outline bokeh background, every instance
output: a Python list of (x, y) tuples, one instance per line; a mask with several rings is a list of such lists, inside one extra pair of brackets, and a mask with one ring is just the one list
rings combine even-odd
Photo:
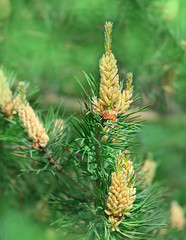
[[(88, 91), (88, 86), (83, 71), (94, 76), (99, 81), (99, 60), (104, 52), (103, 33), (105, 21), (112, 21), (114, 25), (112, 49), (118, 61), (120, 79), (125, 78), (127, 71), (134, 72), (134, 85), (135, 95), (141, 98), (133, 105), (141, 107), (149, 105), (149, 111), (142, 114), (142, 119), (146, 121), (143, 127), (143, 132), (140, 136), (141, 146), (140, 150), (145, 158), (150, 152), (157, 165), (155, 180), (159, 180), (167, 188), (171, 199), (179, 202), (186, 212), (186, 74), (186, 4), (185, 0), (86, 0), (0, 0), (0, 65), (16, 73), (17, 81), (29, 81), (33, 86), (38, 85), (41, 91), (41, 108), (46, 109), (50, 104), (59, 105), (60, 99), (64, 99), (61, 111), (68, 115), (75, 112), (79, 113), (79, 100), (81, 101), (81, 88), (75, 78), (76, 76)], [(23, 225), (23, 229), (32, 224), (25, 213), (16, 212), (10, 213), (6, 211), (2, 228), (5, 233), (11, 223), (14, 234), (21, 235), (16, 226), (16, 219)], [(32, 230), (38, 237), (41, 230), (34, 225)], [(47, 237), (54, 240), (54, 234), (51, 230), (47, 230)], [(14, 239), (9, 235), (2, 240)], [(38, 198), (38, 203), (32, 202), (36, 208), (39, 203)], [(27, 200), (22, 197), (22, 203)], [(10, 183), (13, 189), (14, 183)], [(24, 239), (31, 239), (24, 236)]]

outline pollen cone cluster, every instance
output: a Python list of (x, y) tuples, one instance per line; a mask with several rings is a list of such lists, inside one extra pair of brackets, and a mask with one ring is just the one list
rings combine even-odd
[(9, 85), (7, 81), (7, 79), (4, 75), (3, 71), (0, 68), (0, 105), (1, 111), (5, 113), (8, 116), (10, 116), (13, 108), (12, 93), (12, 92), (9, 87)]
[(34, 148), (38, 149), (39, 147), (44, 148), (47, 144), (49, 140), (49, 138), (45, 131), (45, 129), (41, 123), (40, 123), (38, 118), (35, 114), (34, 110), (32, 108), (28, 103), (24, 104), (21, 104), (18, 109), (18, 111), (19, 117), (25, 128), (26, 133), (27, 131), (28, 137), (29, 139), (34, 141), (33, 145), (34, 147)]
[(184, 229), (185, 223), (186, 223), (184, 215), (184, 211), (182, 207), (177, 203), (179, 202), (173, 201), (171, 204), (171, 227), (173, 228), (180, 229), (178, 230)]
[(10, 119), (12, 118), (12, 114), (16, 114), (18, 112), (16, 111), (19, 104), (18, 102), (19, 97), (18, 96), (13, 100), (12, 96), (12, 92), (9, 87), (9, 85), (7, 79), (4, 74), (2, 70), (0, 68), (0, 105), (1, 111), (7, 115)]
[(122, 153), (118, 154), (116, 161), (116, 171), (112, 173), (111, 180), (111, 186), (109, 187), (109, 191), (107, 201), (107, 205), (108, 209), (104, 211), (109, 215), (109, 220), (111, 224), (111, 231), (113, 231), (118, 230), (118, 226), (124, 219), (124, 215), (130, 215), (129, 210), (133, 207), (133, 203), (136, 197), (135, 194), (136, 194), (136, 190), (134, 187), (134, 171), (132, 163), (129, 159), (129, 152), (125, 152), (125, 157)]
[(11, 102), (12, 98), (12, 93), (10, 89), (8, 84), (7, 79), (4, 75), (2, 70), (0, 70), (0, 106), (1, 108), (5, 108), (7, 105), (8, 104)]
[(117, 115), (125, 113), (128, 109), (133, 100), (132, 99), (132, 73), (127, 73), (127, 79), (126, 88), (122, 92), (120, 91), (118, 69), (116, 64), (117, 62), (111, 50), (111, 40), (112, 24), (108, 21), (105, 26), (105, 49), (107, 51), (103, 55), (100, 61), (100, 73), (101, 77), (100, 84), (99, 99), (94, 98), (93, 103), (93, 107), (94, 111), (101, 115), (105, 119), (110, 119), (116, 121)]
[(144, 174), (145, 172), (145, 176), (143, 177), (144, 181), (142, 186), (145, 188), (146, 186), (151, 184), (156, 173), (156, 163), (154, 162), (152, 153), (148, 153), (147, 159), (145, 161), (143, 166), (141, 170)]

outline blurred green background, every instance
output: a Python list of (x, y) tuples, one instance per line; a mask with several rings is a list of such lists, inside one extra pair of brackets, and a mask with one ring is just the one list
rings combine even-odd
[[(134, 106), (143, 106), (150, 105), (150, 111), (141, 117), (147, 120), (140, 135), (141, 146), (140, 150), (145, 157), (148, 152), (152, 153), (157, 164), (156, 180), (160, 180), (169, 190), (171, 199), (177, 200), (186, 211), (186, 87), (186, 0), (80, 0), (0, 0), (0, 64), (15, 72), (17, 76), (17, 81), (23, 80), (39, 86), (41, 90), (42, 108), (46, 108), (52, 104), (57, 105), (62, 97), (64, 101), (61, 111), (69, 113), (79, 112), (78, 100), (81, 99), (81, 89), (76, 80), (75, 75), (87, 89), (88, 87), (83, 72), (90, 73), (99, 81), (99, 61), (104, 51), (103, 33), (105, 21), (112, 21), (114, 25), (112, 50), (118, 61), (120, 79), (125, 78), (127, 71), (133, 72), (135, 95), (139, 95), (140, 99), (136, 102)], [(9, 237), (2, 240), (16, 239)], [(5, 228), (7, 224), (1, 226)]]

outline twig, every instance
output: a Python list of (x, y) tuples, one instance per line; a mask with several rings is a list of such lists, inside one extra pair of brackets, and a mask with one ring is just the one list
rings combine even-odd
[(45, 155), (46, 153), (47, 159), (48, 159), (50, 164), (55, 166), (56, 168), (56, 170), (61, 171), (62, 171), (62, 170), (61, 166), (57, 165), (57, 162), (49, 155), (51, 154), (49, 154), (47, 149), (42, 149), (42, 151)]
[[(63, 174), (71, 180), (74, 184), (75, 185), (79, 186), (84, 192), (87, 192), (87, 189), (79, 183), (74, 180), (74, 179), (70, 177), (70, 175), (65, 172), (62, 168), (62, 167), (58, 165), (56, 161), (52, 158), (50, 154), (49, 154), (47, 149), (43, 149), (42, 151), (45, 155), (46, 153), (47, 159), (48, 159), (50, 164), (55, 166), (55, 169)], [(72, 152), (72, 150), (68, 149), (69, 152)]]

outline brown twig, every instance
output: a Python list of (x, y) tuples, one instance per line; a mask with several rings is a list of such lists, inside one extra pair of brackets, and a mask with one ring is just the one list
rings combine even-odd
[(55, 166), (55, 169), (59, 171), (63, 171), (62, 170), (61, 166), (57, 165), (57, 162), (52, 158), (50, 154), (49, 154), (47, 149), (42, 149), (42, 151), (46, 156), (49, 161), (50, 164)]

